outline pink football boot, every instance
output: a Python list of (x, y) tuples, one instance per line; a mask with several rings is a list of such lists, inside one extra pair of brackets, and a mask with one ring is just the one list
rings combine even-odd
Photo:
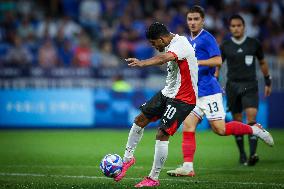
[(134, 164), (135, 164), (135, 160), (136, 161), (134, 157), (129, 161), (127, 162), (123, 162), (122, 170), (120, 174), (119, 174), (115, 177), (114, 178), (115, 181), (118, 182), (124, 177), (128, 169)]
[(136, 188), (143, 187), (152, 187), (159, 186), (160, 184), (159, 180), (153, 180), (153, 179), (149, 177), (145, 177), (144, 180), (143, 180), (139, 183), (135, 185)]

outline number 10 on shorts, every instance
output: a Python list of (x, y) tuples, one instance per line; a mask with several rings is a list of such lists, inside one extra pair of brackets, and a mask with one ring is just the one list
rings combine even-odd
[(172, 119), (176, 112), (176, 108), (171, 106), (172, 105), (167, 105), (167, 109), (164, 115), (166, 117), (168, 118), (166, 119)]

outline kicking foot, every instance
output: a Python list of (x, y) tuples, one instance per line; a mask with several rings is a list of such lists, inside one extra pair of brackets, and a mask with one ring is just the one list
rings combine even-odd
[(256, 123), (256, 124), (252, 126), (253, 131), (253, 135), (257, 136), (258, 137), (262, 140), (267, 144), (272, 147), (274, 144), (273, 138), (270, 133), (263, 128), (260, 124)]
[(180, 168), (176, 168), (175, 170), (171, 170), (167, 171), (167, 174), (170, 176), (178, 177), (183, 176), (194, 177), (195, 175), (195, 174), (194, 170), (190, 170), (190, 171), (187, 170), (182, 167), (178, 167)]
[(145, 187), (152, 187), (159, 186), (160, 184), (159, 180), (155, 180), (149, 177), (145, 177), (142, 181), (135, 185), (136, 188)]
[(127, 162), (123, 162), (122, 170), (120, 174), (119, 174), (115, 177), (114, 178), (115, 181), (118, 182), (124, 177), (128, 169), (134, 164), (135, 164), (135, 160), (136, 161), (134, 157), (131, 159), (129, 159), (131, 160)]

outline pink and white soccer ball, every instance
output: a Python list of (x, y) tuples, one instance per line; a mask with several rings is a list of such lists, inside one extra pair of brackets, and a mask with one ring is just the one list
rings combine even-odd
[(104, 175), (108, 177), (114, 177), (119, 174), (121, 173), (122, 169), (123, 162), (121, 157), (117, 154), (107, 154), (102, 160), (100, 164), (100, 168)]

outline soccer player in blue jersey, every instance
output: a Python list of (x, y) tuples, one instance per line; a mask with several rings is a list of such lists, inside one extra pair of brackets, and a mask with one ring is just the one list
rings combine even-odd
[(217, 80), (214, 75), (216, 70), (216, 66), (220, 66), (222, 62), (221, 54), (217, 43), (214, 37), (207, 31), (203, 29), (205, 13), (202, 7), (198, 6), (194, 6), (187, 12), (187, 23), (191, 33), (189, 40), (195, 51), (199, 66), (198, 77), (198, 98), (196, 106), (192, 112), (187, 117), (184, 122), (182, 148), (184, 161), (183, 166), (176, 169), (168, 171), (167, 174), (171, 176), (194, 176), (193, 161), (196, 148), (195, 137), (195, 131), (198, 124), (202, 119), (204, 115), (207, 117), (213, 131), (217, 134), (222, 136), (233, 135), (238, 135), (253, 134), (260, 138), (266, 143), (271, 146), (274, 144), (272, 136), (258, 124), (251, 126), (235, 121), (225, 123), (225, 114), (222, 99), (222, 90)]

